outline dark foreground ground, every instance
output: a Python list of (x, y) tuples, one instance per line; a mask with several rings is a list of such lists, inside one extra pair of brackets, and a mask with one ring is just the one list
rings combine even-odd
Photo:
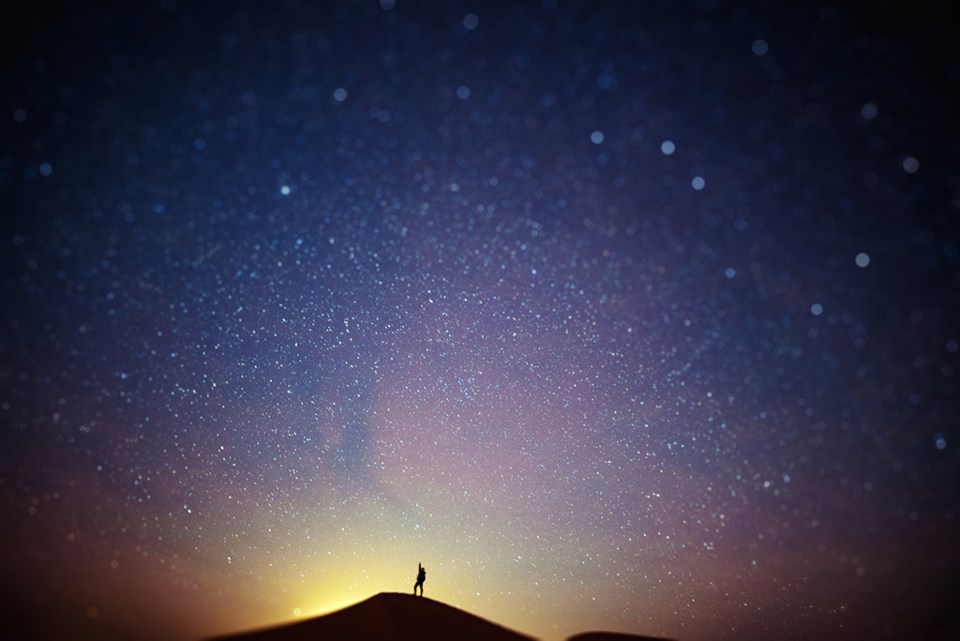
[[(331, 640), (398, 641), (412, 639), (423, 641), (532, 641), (534, 637), (529, 637), (453, 607), (425, 598), (395, 593), (382, 593), (340, 611), (306, 621), (216, 638), (211, 641), (324, 641)], [(571, 637), (570, 641), (654, 641), (651, 637), (602, 632), (590, 632)]]

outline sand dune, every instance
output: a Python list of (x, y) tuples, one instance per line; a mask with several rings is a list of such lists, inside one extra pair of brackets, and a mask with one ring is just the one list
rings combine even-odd
[[(381, 593), (364, 601), (336, 612), (310, 620), (226, 636), (218, 637), (212, 641), (402, 641), (413, 639), (420, 641), (535, 641), (533, 637), (524, 635), (458, 609), (427, 598), (397, 593)], [(651, 637), (605, 632), (588, 632), (571, 637), (568, 641), (670, 641)]]
[(427, 598), (395, 593), (381, 593), (362, 602), (331, 614), (306, 621), (240, 634), (220, 637), (216, 641), (329, 641), (351, 640), (378, 641), (405, 641), (411, 639), (423, 641), (531, 641), (532, 637), (520, 634), (458, 609)]

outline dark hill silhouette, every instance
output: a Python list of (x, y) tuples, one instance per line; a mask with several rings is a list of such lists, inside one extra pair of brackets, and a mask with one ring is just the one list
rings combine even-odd
[(453, 607), (426, 598), (396, 593), (381, 593), (357, 604), (327, 615), (308, 620), (255, 631), (220, 637), (213, 641), (402, 641), (413, 639), (421, 641), (533, 641), (532, 637), (525, 636)]
[(608, 632), (588, 632), (569, 637), (566, 641), (673, 641), (666, 638)]

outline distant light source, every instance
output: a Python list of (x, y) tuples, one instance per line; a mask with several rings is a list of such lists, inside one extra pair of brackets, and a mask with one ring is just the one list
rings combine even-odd
[(590, 138), (591, 142), (597, 145), (603, 143), (604, 139), (604, 135), (600, 130), (596, 130), (591, 133)]
[(671, 155), (675, 152), (676, 148), (674, 142), (670, 140), (664, 140), (661, 145), (661, 152), (665, 155)]

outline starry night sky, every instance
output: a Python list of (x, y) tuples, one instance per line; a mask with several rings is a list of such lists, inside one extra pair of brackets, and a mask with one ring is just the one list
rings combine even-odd
[(906, 11), (882, 2), (866, 13), (810, 3), (455, 2), (286, 2), (33, 3), (4, 11), (1, 135), (0, 547), (7, 626), (26, 639), (187, 639), (327, 612), (383, 591), (411, 591), (418, 561), (428, 569), (425, 595), (551, 641), (593, 628), (703, 639), (916, 638), (956, 630), (960, 493), (960, 136), (960, 63), (950, 41), (954, 16), (935, 3)]

